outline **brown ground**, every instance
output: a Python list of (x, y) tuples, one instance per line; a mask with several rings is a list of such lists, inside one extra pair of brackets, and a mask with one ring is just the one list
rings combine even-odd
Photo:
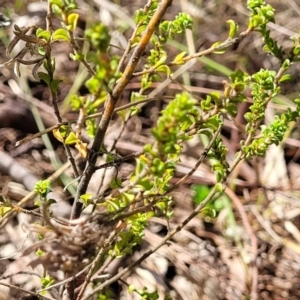
[[(168, 294), (174, 299), (277, 299), (300, 300), (300, 158), (299, 123), (294, 125), (281, 148), (270, 148), (266, 158), (260, 158), (241, 164), (231, 178), (233, 191), (212, 206), (217, 210), (217, 216), (212, 218), (203, 214), (191, 221), (187, 227), (173, 238), (170, 246), (164, 246), (141, 265), (124, 280), (128, 284), (133, 284), (138, 288), (146, 286), (149, 291), (158, 290), (161, 298)], [(40, 137), (18, 147), (14, 146), (17, 141), (38, 131), (30, 101), (36, 108), (46, 128), (57, 123), (49, 99), (49, 92), (44, 84), (33, 81), (28, 71), (23, 69), (21, 80), (15, 77), (11, 68), (1, 69), (0, 82), (0, 189), (14, 203), (21, 200), (33, 187), (36, 181), (50, 176), (55, 170), (50, 148), (45, 146)], [(180, 43), (196, 49), (205, 49), (215, 42), (226, 39), (227, 30), (226, 19), (233, 19), (240, 24), (240, 31), (246, 28), (245, 1), (230, 0), (190, 1), (175, 1), (167, 16), (171, 18), (181, 9), (181, 4), (194, 20), (193, 38), (179, 38)], [(34, 235), (28, 233), (27, 224), (34, 222), (33, 216), (19, 213), (1, 229), (0, 242), (0, 282), (12, 284), (33, 291), (40, 288), (39, 277), (28, 274), (32, 272), (42, 274), (41, 268), (32, 269), (27, 266), (31, 258), (22, 256), (21, 251), (33, 243)], [(203, 166), (178, 189), (174, 191), (175, 212), (170, 224), (159, 218), (153, 218), (145, 234), (145, 241), (132, 257), (121, 260), (107, 270), (112, 274), (140, 256), (151, 245), (156, 245), (168, 231), (168, 227), (173, 227), (182, 222), (193, 210), (193, 185), (211, 186), (214, 178), (208, 166)], [(278, 62), (261, 51), (262, 40), (255, 34), (224, 55), (212, 55), (208, 57), (232, 70), (241, 69), (251, 74), (261, 68), (278, 69)], [(151, 139), (149, 130), (165, 103), (158, 101), (146, 105), (140, 115), (132, 119), (117, 144), (118, 154), (125, 155), (138, 150)], [(299, 32), (300, 5), (294, 0), (285, 1), (271, 0), (267, 2), (276, 7), (276, 25), (271, 25), (272, 35), (286, 48), (290, 47), (289, 36)], [(195, 95), (204, 97), (208, 89), (222, 91), (222, 81), (227, 77), (206, 62), (199, 62), (189, 69), (189, 74), (178, 78)], [(68, 47), (64, 44), (57, 44), (55, 49), (57, 72), (63, 81), (59, 97), (62, 104), (77, 75), (78, 65), (68, 58)], [(128, 27), (117, 36), (118, 29), (129, 21), (116, 16), (105, 1), (87, 1), (94, 6), (94, 16), (99, 18), (99, 2), (103, 8), (100, 15), (109, 26), (115, 38), (111, 42), (123, 47), (132, 30)], [(276, 103), (271, 103), (267, 118), (272, 119), (274, 114), (288, 108), (300, 90), (299, 63), (291, 68), (293, 81), (282, 86), (282, 94)], [(27, 4), (18, 9), (17, 1), (0, 1), (0, 5), (19, 15), (12, 15), (14, 23), (37, 24), (43, 27), (45, 11), (39, 6), (35, 12), (30, 12)], [(192, 140), (187, 146), (177, 171), (178, 180), (194, 166), (203, 148), (198, 140)], [(63, 184), (58, 179), (53, 185), (54, 197), (60, 204), (54, 213), (67, 217), (70, 212), (71, 194), (63, 191)], [(225, 124), (222, 134), (229, 151), (228, 158), (230, 163), (242, 137), (229, 120)], [(0, 30), (0, 64), (6, 61), (5, 46), (11, 37), (10, 29)], [(112, 286), (115, 296), (110, 299), (139, 299), (126, 293), (127, 288), (123, 281)], [(129, 17), (139, 6), (141, 1), (124, 0), (116, 2)], [(0, 286), (0, 299), (24, 299), (24, 293)], [(63, 163), (67, 160), (60, 142), (48, 135), (57, 156)], [(106, 142), (109, 146), (114, 140), (120, 121), (116, 116), (107, 135)], [(130, 92), (139, 88), (138, 80), (129, 83), (120, 103), (127, 104)], [(127, 176), (134, 166), (128, 163), (120, 167), (119, 176)], [(177, 84), (171, 84), (164, 95), (172, 95), (181, 89)], [(239, 121), (243, 122), (242, 116), (250, 105), (246, 103), (239, 106)], [(168, 49), (171, 57), (178, 52), (177, 45), (171, 44)], [(69, 119), (77, 118), (70, 110), (65, 110), (64, 118)], [(83, 9), (80, 26), (84, 27), (87, 11)], [(21, 271), (26, 273), (4, 279), (4, 277)], [(32, 9), (45, 3), (40, 1), (34, 2)], [(32, 201), (26, 208), (33, 208)], [(79, 7), (86, 1), (78, 1)]]

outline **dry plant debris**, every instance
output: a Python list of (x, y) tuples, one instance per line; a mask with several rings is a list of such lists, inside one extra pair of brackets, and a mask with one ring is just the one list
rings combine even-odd
[[(69, 166), (59, 172), (55, 160), (67, 161), (68, 155), (74, 156), (75, 151), (72, 147), (69, 154), (52, 135), (49, 140), (56, 152), (55, 159), (50, 148), (45, 148), (41, 136), (16, 148), (14, 143), (39, 131), (31, 105), (38, 107), (40, 118), (46, 127), (57, 126), (56, 116), (49, 100), (51, 93), (43, 82), (36, 81), (44, 56), (28, 60), (31, 54), (37, 55), (37, 45), (43, 46), (40, 39), (32, 38), (30, 19), (36, 17), (34, 26), (43, 27), (48, 8), (32, 0), (21, 8), (11, 1), (0, 1), (1, 7), (7, 7), (12, 13), (13, 23), (18, 24), (26, 18), (25, 24), (0, 31), (1, 64), (5, 66), (8, 41), (13, 40), (9, 52), (14, 49), (13, 29), (17, 39), (27, 42), (23, 52), (16, 48), (10, 63), (15, 63), (15, 69), (1, 69), (0, 88), (0, 193), (14, 205), (26, 196), (30, 196), (25, 207), (15, 206), (13, 217), (1, 224), (0, 247), (0, 299), (37, 299), (36, 291), (42, 291), (41, 280), (44, 276), (44, 267), (55, 280), (54, 288), (48, 290), (40, 299), (62, 299), (59, 282), (68, 284), (73, 270), (85, 270), (76, 277), (77, 295), (85, 282), (92, 257), (102, 254), (101, 267), (87, 278), (97, 287), (135, 262), (194, 212), (195, 185), (214, 186), (215, 180), (207, 161), (185, 181), (172, 191), (174, 214), (170, 220), (156, 217), (150, 220), (142, 242), (132, 254), (111, 262), (108, 253), (119, 232), (127, 232), (130, 226), (119, 219), (98, 211), (74, 220), (68, 220), (75, 191), (64, 191), (65, 187), (55, 174), (51, 187), (57, 204), (52, 216), (34, 205), (33, 180), (45, 179), (56, 172), (72, 176)], [(300, 300), (300, 202), (299, 120), (279, 148), (269, 150), (266, 157), (261, 157), (239, 165), (231, 175), (227, 188), (227, 196), (214, 202), (214, 210), (218, 209), (216, 218), (203, 211), (163, 246), (120, 280), (106, 287), (107, 299), (142, 299), (138, 293), (127, 293), (131, 285), (138, 290), (147, 287), (147, 293), (158, 293), (158, 299), (224, 299), (232, 300), (249, 299), (278, 300), (285, 299)], [(118, 131), (123, 125), (121, 117), (113, 116), (105, 141), (108, 150), (114, 147), (119, 156), (115, 157), (108, 181), (117, 176), (123, 189), (135, 165), (135, 157), (122, 161), (119, 157), (142, 151), (146, 143), (154, 143), (149, 129), (155, 125), (161, 110), (179, 90), (186, 90), (200, 98), (212, 91), (223, 91), (227, 70), (243, 69), (251, 74), (263, 68), (277, 69), (279, 61), (261, 50), (262, 40), (254, 34), (231, 47), (225, 61), (222, 55), (212, 54), (209, 61), (198, 62), (189, 66), (187, 73), (168, 84), (167, 89), (158, 81), (151, 88), (165, 93), (160, 96), (155, 93), (154, 100), (144, 105), (139, 114), (126, 121), (122, 134)], [(188, 34), (168, 46), (168, 53), (173, 57), (179, 48), (186, 44), (196, 53), (209, 48), (217, 41), (226, 40), (228, 34), (227, 19), (233, 19), (246, 30), (245, 18), (249, 12), (244, 4), (236, 1), (183, 1), (174, 1), (165, 18), (171, 18), (183, 9), (192, 16), (195, 26), (192, 39)], [(111, 30), (115, 54), (125, 50), (135, 24), (131, 17), (139, 7), (138, 1), (102, 1), (76, 1), (82, 9), (76, 34), (81, 35), (92, 18), (100, 18)], [(81, 95), (87, 94), (86, 87), (81, 86), (88, 73), (82, 73), (78, 62), (67, 59), (70, 49), (65, 44), (55, 43), (52, 54), (58, 57), (55, 70), (64, 82), (55, 99), (63, 112), (62, 117), (73, 122), (75, 128), (81, 128), (77, 115), (68, 108), (65, 101), (71, 88), (79, 88)], [(294, 0), (285, 1), (269, 0), (270, 4), (276, 9), (276, 24), (270, 23), (272, 37), (285, 49), (292, 47), (285, 37), (299, 33), (300, 5)], [(228, 149), (228, 161), (232, 162), (235, 151), (239, 149), (245, 124), (244, 115), (251, 103), (250, 94), (249, 101), (240, 104), (236, 118), (226, 119), (222, 131), (222, 139)], [(199, 139), (195, 138), (187, 142), (171, 183), (175, 184), (193, 169), (205, 148)], [(290, 70), (293, 80), (282, 85), (282, 96), (277, 103), (271, 102), (267, 117), (272, 120), (277, 111), (285, 111), (300, 89), (299, 64), (294, 64)], [(121, 96), (118, 105), (127, 105), (131, 94), (140, 88), (137, 72)], [(97, 200), (101, 201), (118, 190), (104, 185)], [(96, 186), (105, 179), (105, 173), (98, 170), (91, 186)], [(82, 143), (90, 143), (90, 137), (82, 130)], [(141, 198), (132, 209), (140, 209), (145, 198)], [(14, 72), (25, 77), (25, 81), (16, 81)], [(28, 172), (19, 179), (20, 165)], [(36, 66), (22, 69), (20, 65), (28, 62)], [(42, 215), (46, 218), (44, 224), (36, 224)], [(93, 292), (89, 286), (81, 299)], [(144, 61), (149, 50), (145, 48), (141, 56)], [(35, 253), (39, 249), (44, 256), (37, 257)], [(97, 166), (106, 162), (97, 160)], [(98, 193), (94, 187), (89, 193)], [(11, 162), (6, 166), (8, 154)], [(103, 55), (102, 60), (108, 60), (108, 56)], [(43, 240), (38, 240), (38, 235), (43, 235)], [(74, 41), (81, 47), (82, 41)], [(29, 85), (32, 97), (27, 93)], [(54, 20), (53, 27), (60, 25)]]

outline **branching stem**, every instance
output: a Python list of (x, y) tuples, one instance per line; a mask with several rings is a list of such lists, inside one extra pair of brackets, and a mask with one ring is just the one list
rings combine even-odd
[[(136, 67), (155, 30), (165, 13), (167, 9), (171, 4), (173, 0), (162, 0), (156, 11), (150, 21), (145, 31), (138, 44), (134, 50), (129, 62), (126, 67), (122, 76), (113, 90), (107, 97), (106, 106), (99, 124), (93, 144), (91, 149), (91, 153), (97, 153), (99, 150), (103, 142), (105, 134), (119, 98), (129, 82)], [(81, 195), (85, 194), (92, 175), (95, 170), (95, 164), (97, 159), (97, 155), (92, 155), (87, 161), (86, 167), (79, 184), (71, 215), (71, 219), (75, 219), (80, 216), (83, 205), (78, 201)]]

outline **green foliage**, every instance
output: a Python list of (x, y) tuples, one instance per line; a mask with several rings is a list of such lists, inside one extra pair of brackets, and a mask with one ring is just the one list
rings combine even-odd
[(125, 232), (121, 232), (119, 235), (119, 240), (114, 244), (114, 248), (110, 251), (110, 255), (119, 258), (127, 254), (132, 254), (133, 252), (133, 247), (137, 245), (141, 244), (144, 234), (144, 229), (148, 218), (149, 219), (152, 215), (152, 214), (147, 213), (145, 214), (138, 214), (128, 219), (128, 224), (129, 222), (130, 226), (129, 230)]
[[(300, 40), (298, 36), (292, 39), (293, 45), (289, 51), (284, 52), (283, 48), (272, 37), (267, 27), (268, 22), (275, 22), (274, 9), (263, 0), (249, 0), (247, 3), (250, 14), (247, 31), (239, 35), (239, 26), (234, 20), (228, 20), (229, 31), (227, 40), (214, 43), (210, 48), (193, 56), (184, 51), (173, 54), (171, 59), (166, 43), (184, 33), (186, 29), (192, 29), (192, 17), (180, 12), (173, 20), (161, 20), (149, 41), (147, 53), (139, 65), (139, 70), (128, 78), (124, 78), (127, 56), (137, 49), (142, 36), (147, 34), (146, 29), (158, 8), (158, 1), (149, 1), (147, 5), (135, 13), (136, 28), (129, 42), (129, 46), (122, 58), (112, 53), (110, 45), (111, 40), (110, 29), (102, 23), (93, 23), (85, 32), (85, 40), (91, 45), (88, 53), (77, 43), (76, 31), (80, 10), (74, 0), (49, 0), (54, 14), (61, 22), (60, 27), (53, 30), (37, 28), (35, 36), (26, 36), (22, 39), (31, 45), (27, 50), (37, 49), (40, 60), (34, 62), (34, 73), (49, 86), (58, 119), (60, 123), (59, 107), (55, 101), (62, 81), (55, 77), (55, 59), (51, 51), (52, 44), (60, 42), (67, 43), (72, 49), (71, 58), (83, 64), (89, 74), (84, 84), (88, 91), (85, 95), (73, 94), (70, 99), (70, 105), (73, 110), (79, 112), (80, 120), (77, 125), (77, 132), (73, 131), (71, 125), (60, 125), (54, 132), (55, 137), (66, 145), (81, 146), (80, 132), (83, 128), (91, 138), (105, 135), (106, 127), (102, 133), (95, 118), (84, 119), (99, 112), (107, 100), (116, 96), (116, 87), (124, 86), (133, 78), (139, 78), (140, 89), (131, 93), (129, 110), (118, 111), (122, 122), (122, 132), (130, 118), (137, 115), (141, 108), (141, 102), (146, 100), (150, 89), (155, 81), (160, 82), (163, 78), (172, 76), (172, 68), (186, 63), (193, 58), (213, 53), (224, 54), (231, 46), (253, 31), (259, 32), (264, 41), (264, 50), (277, 58), (280, 63), (280, 69), (275, 71), (262, 69), (252, 75), (238, 70), (229, 75), (228, 81), (223, 81), (224, 92), (213, 92), (201, 98), (194, 97), (188, 92), (178, 93), (161, 112), (156, 124), (151, 128), (152, 142), (144, 146), (143, 153), (136, 158), (136, 165), (124, 184), (117, 176), (112, 180), (107, 192), (96, 196), (89, 193), (79, 193), (79, 200), (85, 207), (91, 204), (100, 209), (106, 209), (113, 220), (122, 220), (127, 228), (123, 230), (115, 226), (116, 238), (107, 244), (100, 261), (109, 255), (111, 259), (133, 254), (135, 247), (142, 243), (148, 220), (154, 216), (162, 216), (170, 220), (174, 212), (172, 198), (169, 193), (173, 190), (172, 180), (186, 141), (196, 137), (208, 141), (201, 156), (208, 159), (211, 170), (216, 175), (216, 184), (212, 187), (196, 186), (193, 200), (202, 216), (214, 217), (221, 209), (231, 207), (228, 198), (220, 196), (224, 191), (224, 185), (229, 175), (241, 160), (264, 155), (271, 144), (278, 145), (283, 139), (291, 123), (297, 120), (300, 114), (300, 99), (294, 100), (296, 107), (293, 111), (289, 109), (276, 117), (269, 125), (263, 125), (267, 106), (280, 92), (280, 84), (290, 79), (289, 68), (300, 59)], [(246, 100), (246, 90), (251, 93), (253, 102), (245, 116), (246, 124), (244, 132), (245, 139), (241, 143), (241, 148), (236, 154), (233, 162), (227, 162), (227, 149), (220, 134), (224, 118), (234, 118), (238, 111), (238, 105)], [(35, 203), (43, 208), (48, 208), (54, 201), (46, 198), (50, 190), (50, 180), (37, 182), (34, 190), (41, 199)], [(146, 288), (138, 290), (131, 285), (128, 290), (139, 294), (142, 299), (159, 299), (158, 292), (149, 293)], [(105, 148), (103, 143), (87, 157), (87, 167), (93, 166), (92, 159), (101, 148), (101, 154)], [(5, 215), (12, 207), (8, 201), (0, 206), (0, 216)], [(53, 279), (47, 275), (42, 280), (43, 288), (47, 287), (53, 283)], [(234, 217), (231, 209), (228, 224), (234, 225)], [(19, 57), (13, 59), (18, 74)], [(98, 299), (108, 299), (107, 295), (102, 293)], [(108, 161), (113, 162), (115, 158), (108, 154)], [(43, 64), (45, 72), (37, 72)], [(113, 110), (110, 115), (104, 118), (112, 119)], [(103, 249), (92, 249), (101, 253)], [(38, 254), (43, 255), (43, 251), (39, 249)], [(67, 157), (72, 160), (70, 152)]]
[(184, 13), (180, 13), (176, 16), (174, 21), (163, 21), (159, 26), (160, 31), (159, 36), (159, 38), (160, 42), (164, 43), (171, 39), (174, 39), (175, 35), (178, 34), (183, 34), (186, 29), (191, 29), (192, 27), (192, 18), (188, 15)]
[(111, 38), (108, 27), (101, 23), (94, 23), (91, 28), (90, 28), (85, 31), (85, 35), (87, 39), (94, 48), (101, 52), (106, 52), (108, 47), (110, 43)]
[(266, 4), (266, 2), (262, 0), (248, 0), (247, 2), (247, 6), (250, 11), (250, 17), (249, 21), (248, 28), (252, 29), (256, 28), (255, 29), (261, 32), (265, 31), (265, 30), (267, 23), (271, 22), (275, 23), (274, 14), (275, 12), (272, 6), (268, 4)]
[[(46, 253), (40, 249), (38, 249), (35, 253), (36, 255), (40, 257), (44, 255)], [(44, 238), (44, 237), (40, 235), (38, 236), (39, 240), (43, 240)]]
[[(86, 116), (96, 113), (106, 100), (107, 95), (120, 77), (121, 73), (117, 70), (120, 58), (116, 55), (112, 56), (108, 56), (108, 46), (109, 48), (111, 38), (108, 27), (101, 23), (94, 23), (91, 28), (86, 29), (85, 34), (86, 39), (90, 43), (92, 50), (85, 56), (81, 51), (77, 50), (71, 56), (72, 60), (77, 60), (86, 64), (90, 63), (94, 65), (94, 69), (92, 72), (92, 76), (86, 80), (85, 85), (90, 94), (87, 96), (71, 95), (70, 104), (74, 111), (81, 111)], [(85, 122), (88, 135), (93, 138), (96, 134), (97, 126), (94, 119), (90, 119)]]
[(78, 8), (76, 1), (72, 0), (49, 0), (49, 2), (54, 10), (54, 11), (59, 18), (66, 17), (68, 16), (71, 11)]
[[(198, 120), (199, 113), (195, 106), (196, 103), (194, 99), (190, 97), (191, 96), (185, 93), (176, 95), (175, 99), (168, 105), (166, 109), (162, 111), (162, 115), (159, 119), (157, 123), (157, 127), (152, 129), (152, 134), (156, 139), (158, 143), (158, 151), (163, 154), (172, 153), (178, 153), (181, 147), (180, 143), (190, 138), (187, 133), (183, 132), (187, 129)], [(158, 167), (157, 170), (162, 170), (163, 168), (159, 162), (155, 162)]]
[(128, 288), (128, 291), (131, 295), (131, 293), (135, 292), (140, 295), (140, 299), (143, 300), (155, 300), (159, 299), (159, 296), (157, 291), (155, 291), (151, 293), (148, 292), (146, 287), (145, 287), (142, 289), (137, 289), (132, 285), (131, 284)]
[(284, 113), (280, 116), (275, 116), (275, 120), (267, 126), (262, 126), (260, 135), (254, 139), (252, 143), (248, 146), (243, 146), (243, 151), (245, 152), (247, 159), (255, 156), (264, 156), (268, 148), (272, 144), (278, 145), (283, 139), (285, 135), (288, 130), (290, 122), (295, 121), (300, 115), (299, 110), (292, 112), (289, 108), (288, 111)]
[(254, 134), (256, 130), (258, 122), (263, 120), (265, 115), (265, 111), (267, 104), (266, 100), (272, 97), (276, 96), (279, 91), (279, 87), (276, 87), (275, 79), (276, 73), (275, 71), (264, 70), (260, 70), (260, 71), (252, 76), (253, 81), (252, 86), (253, 104), (250, 108), (250, 112), (246, 113), (245, 116), (246, 121), (248, 122), (246, 128), (246, 132)]
[(223, 143), (222, 139), (218, 136), (215, 141), (215, 145), (210, 150), (208, 154), (208, 157), (212, 158), (211, 163), (212, 170), (213, 170), (216, 176), (217, 183), (218, 182), (223, 182), (226, 178), (228, 174), (229, 165), (226, 157), (228, 149), (227, 148)]
[(50, 190), (50, 182), (49, 180), (45, 180), (43, 181), (39, 181), (35, 184), (34, 191), (34, 192), (42, 198), (46, 198), (46, 197)]
[[(204, 209), (201, 212), (201, 216), (207, 217), (212, 219), (216, 217), (220, 211), (221, 211), (229, 206), (230, 206), (230, 200), (225, 196), (227, 195), (221, 195), (206, 205)], [(204, 201), (207, 197), (211, 191), (211, 189), (205, 185), (195, 185), (191, 187), (194, 191), (193, 202), (197, 205), (198, 205)]]
[(228, 20), (227, 23), (229, 26), (229, 33), (228, 37), (232, 39), (233, 38), (237, 35), (239, 28), (238, 24), (236, 22), (232, 20)]
[(120, 77), (121, 75), (117, 70), (119, 60), (119, 56), (108, 57), (105, 53), (97, 52), (96, 54), (90, 53), (87, 55), (88, 61), (95, 63), (95, 72), (97, 73), (86, 82), (86, 86), (90, 93), (101, 96), (103, 97), (103, 93), (111, 90), (111, 88), (116, 82)]
[[(167, 41), (173, 39), (177, 35), (184, 34), (185, 29), (190, 29), (192, 25), (192, 21), (191, 17), (184, 13), (179, 13), (174, 20), (169, 21), (163, 21), (160, 25), (157, 34), (152, 36), (151, 41), (153, 47), (150, 51), (150, 55), (148, 56), (147, 61), (142, 72), (141, 85), (141, 89), (140, 94), (144, 93), (148, 89), (152, 86), (152, 82), (159, 81), (161, 80), (161, 75), (171, 76), (171, 70), (169, 66), (166, 61), (167, 59), (166, 45), (165, 45)], [(133, 46), (135, 45), (135, 41), (139, 41), (140, 35), (143, 31), (145, 29), (146, 23), (151, 15), (153, 7), (157, 8), (154, 0), (149, 10), (150, 13), (146, 13), (147, 16), (142, 14), (139, 12), (138, 24), (140, 25), (139, 30), (138, 29), (136, 35), (133, 39)], [(172, 63), (173, 64), (182, 64), (182, 58), (185, 53), (181, 55), (178, 55)], [(150, 73), (149, 70), (154, 70)]]
[[(50, 286), (55, 282), (54, 278), (52, 278), (48, 273), (45, 277), (41, 278), (42, 288), (44, 289)], [(46, 291), (44, 291), (39, 294), (43, 295), (46, 294)]]
[(65, 41), (69, 42), (70, 41), (70, 37), (67, 30), (63, 28), (59, 28), (61, 29), (58, 29), (53, 33), (52, 38), (53, 41), (57, 41), (62, 40), (60, 41)]
[(34, 192), (41, 198), (35, 201), (35, 205), (39, 206), (40, 208), (44, 203), (46, 207), (49, 208), (51, 204), (55, 203), (57, 202), (53, 199), (47, 199), (47, 196), (50, 191), (51, 185), (50, 181), (49, 180), (45, 180), (43, 181), (39, 181), (35, 184), (34, 191)]
[(134, 20), (137, 26), (137, 35), (139, 35), (145, 30), (147, 25), (153, 16), (156, 10), (158, 5), (158, 1), (156, 0), (152, 0), (154, 1), (151, 1), (149, 6), (145, 7), (142, 9), (138, 9), (135, 13)]
[(5, 201), (4, 203), (0, 203), (0, 216), (3, 217), (5, 216), (5, 214), (12, 210), (11, 205), (9, 201)]

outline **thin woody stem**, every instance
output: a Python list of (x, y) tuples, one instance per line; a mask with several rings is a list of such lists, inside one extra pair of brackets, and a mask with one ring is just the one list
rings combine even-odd
[[(68, 125), (73, 124), (79, 122), (76, 120), (74, 121), (66, 121), (59, 123), (47, 128), (46, 129), (16, 142), (15, 146), (17, 147), (32, 140), (41, 136), (47, 133), (59, 128), (63, 125)], [(124, 110), (128, 108), (153, 101), (164, 100), (173, 100), (173, 97), (169, 96), (164, 96), (162, 97), (153, 97), (147, 98), (133, 102), (131, 102), (122, 106), (118, 107), (114, 110), (114, 112), (118, 112)], [(82, 122), (84, 122), (87, 120), (94, 119), (98, 117), (101, 117), (103, 112), (102, 111), (87, 116), (83, 118)]]
[[(220, 44), (218, 45), (214, 45), (209, 48), (199, 52), (195, 53), (192, 54), (182, 58), (182, 61), (185, 63), (193, 59), (198, 58), (209, 55), (210, 54), (216, 51), (226, 50), (228, 47), (238, 43), (252, 32), (252, 30), (251, 29), (247, 29), (247, 30), (241, 33), (238, 37), (234, 38), (229, 38)], [(133, 77), (143, 76), (141, 75), (155, 73), (158, 66), (154, 66), (150, 68), (149, 69), (138, 72), (133, 73)], [(178, 64), (175, 62), (170, 62), (165, 65), (169, 66), (173, 66)]]
[(200, 203), (188, 217), (184, 221), (168, 234), (164, 237), (160, 243), (153, 248), (147, 251), (138, 259), (129, 265), (117, 274), (95, 288), (92, 292), (81, 299), (82, 300), (86, 300), (91, 299), (92, 296), (99, 292), (103, 290), (104, 287), (108, 286), (114, 282), (118, 280), (123, 276), (138, 266), (144, 260), (151, 255), (168, 242), (171, 238), (191, 221), (206, 205), (208, 203), (217, 196), (219, 196), (221, 191), (220, 192), (219, 187), (215, 186), (211, 191), (204, 201)]
[[(121, 59), (120, 60), (117, 71), (119, 72), (123, 70), (124, 65), (127, 58), (130, 53), (134, 38), (136, 37), (138, 30), (141, 24), (137, 24), (136, 28), (132, 34), (131, 38), (129, 40), (128, 44), (124, 53)], [(145, 5), (144, 9), (147, 14), (147, 12), (151, 4), (151, 0), (146, 4), (146, 7)]]
[[(59, 110), (57, 98), (57, 91), (55, 91), (51, 88), (51, 84), (54, 80), (54, 69), (52, 61), (52, 52), (51, 45), (49, 42), (46, 46), (45, 44), (46, 49), (46, 53), (45, 58), (47, 62), (48, 67), (47, 69), (50, 80), (49, 88), (50, 90), (51, 95), (52, 103), (57, 120), (59, 124), (62, 123), (62, 118)], [(64, 143), (64, 147), (66, 151), (67, 155), (72, 167), (74, 174), (76, 178), (80, 175), (79, 174), (75, 161), (75, 160), (72, 154), (69, 146)], [(49, 0), (48, 7), (48, 12), (46, 17), (47, 25), (47, 29), (51, 34), (52, 32), (52, 5)]]
[(82, 204), (78, 201), (81, 195), (85, 194), (92, 175), (95, 170), (95, 164), (97, 159), (97, 155), (93, 155), (98, 152), (103, 142), (104, 137), (118, 100), (119, 99), (127, 84), (128, 84), (137, 65), (156, 28), (164, 15), (167, 9), (171, 4), (173, 0), (162, 0), (150, 21), (144, 33), (134, 51), (126, 67), (122, 76), (112, 92), (108, 95), (106, 103), (107, 103), (97, 130), (96, 135), (91, 150), (91, 155), (87, 161), (86, 167), (79, 184), (71, 215), (71, 219), (75, 219), (79, 217), (82, 209)]

